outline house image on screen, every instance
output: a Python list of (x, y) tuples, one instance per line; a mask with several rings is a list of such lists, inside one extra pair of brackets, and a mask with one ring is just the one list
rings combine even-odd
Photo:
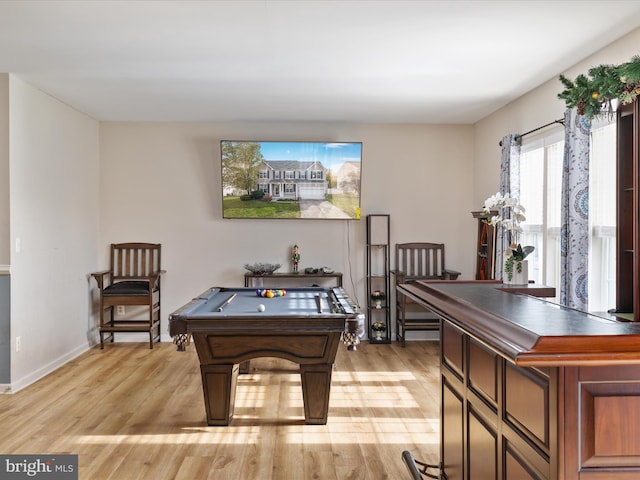
[(264, 160), (259, 169), (259, 176), (257, 190), (261, 191), (275, 199), (290, 199), (325, 200), (328, 191), (327, 170), (320, 161), (273, 160)]

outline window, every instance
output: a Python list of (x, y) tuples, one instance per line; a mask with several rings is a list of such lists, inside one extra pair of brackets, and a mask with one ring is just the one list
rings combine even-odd
[(616, 183), (616, 123), (607, 124), (592, 129), (591, 163), (590, 168), (590, 220), (591, 242), (589, 273), (589, 311), (606, 311), (616, 307), (616, 197), (615, 193)]
[(560, 271), (560, 244), (561, 198), (563, 148), (562, 131), (533, 142), (523, 143), (520, 170), (521, 183), (520, 202), (526, 209), (526, 221), (522, 226), (524, 231), (521, 244), (534, 246), (536, 250), (529, 256), (529, 277), (537, 283), (556, 287), (557, 296), (555, 300), (559, 301)]
[[(521, 182), (520, 203), (525, 206), (527, 221), (522, 225), (524, 232), (521, 241), (522, 245), (533, 245), (536, 249), (529, 257), (529, 276), (534, 282), (556, 287), (558, 296), (554, 300), (559, 301), (560, 271), (560, 243), (562, 168), (564, 149), (563, 132), (557, 131), (540, 138), (523, 140), (520, 171)], [(615, 307), (615, 245), (616, 215), (615, 182), (616, 131), (615, 124), (604, 119), (599, 123), (593, 122), (591, 136), (591, 152), (589, 205), (591, 234), (589, 256), (589, 311), (602, 312)]]

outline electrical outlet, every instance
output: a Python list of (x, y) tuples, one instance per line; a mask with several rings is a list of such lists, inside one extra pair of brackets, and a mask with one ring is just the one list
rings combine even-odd
[(118, 305), (116, 311), (117, 315), (121, 316), (125, 315), (125, 306), (122, 305)]
[(15, 346), (16, 352), (19, 352), (21, 349), (21, 337), (19, 336), (17, 336), (15, 340)]

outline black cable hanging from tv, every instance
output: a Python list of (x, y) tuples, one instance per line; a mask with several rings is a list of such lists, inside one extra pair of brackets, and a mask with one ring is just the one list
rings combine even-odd
[[(564, 125), (564, 119), (558, 119), (529, 131), (522, 134), (516, 135), (516, 139), (520, 139), (525, 136), (555, 124), (559, 124)], [(499, 141), (499, 146), (502, 146), (502, 140)]]

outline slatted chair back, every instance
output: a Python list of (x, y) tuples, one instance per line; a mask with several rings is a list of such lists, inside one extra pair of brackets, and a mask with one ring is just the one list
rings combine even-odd
[(139, 243), (120, 243), (111, 245), (111, 258), (112, 280), (114, 282), (125, 280), (144, 279), (158, 274), (161, 270), (161, 244)]
[(405, 243), (396, 245), (396, 260), (395, 267), (398, 272), (402, 272), (403, 276), (403, 281), (410, 281), (418, 279), (444, 279), (445, 252), (445, 248), (444, 244), (419, 242), (421, 243)]

